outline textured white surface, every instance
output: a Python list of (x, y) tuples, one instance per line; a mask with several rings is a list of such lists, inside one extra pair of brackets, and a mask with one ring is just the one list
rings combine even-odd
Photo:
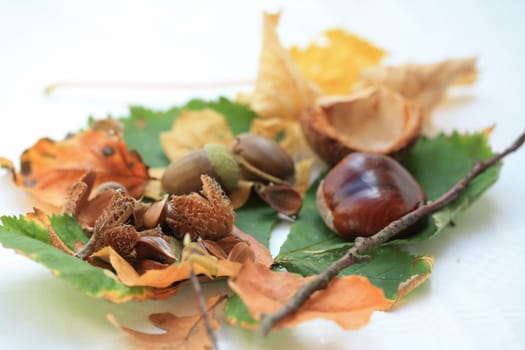
[[(525, 48), (523, 44), (525, 3), (516, 1), (408, 1), (224, 1), (173, 2), (169, 1), (48, 1), (0, 2), (0, 155), (15, 159), (39, 137), (61, 138), (68, 132), (83, 127), (88, 116), (125, 115), (131, 103), (160, 109), (179, 104), (191, 97), (215, 98), (221, 94), (233, 97), (237, 89), (176, 91), (170, 90), (96, 89), (63, 89), (48, 97), (43, 94), (45, 85), (62, 80), (196, 82), (251, 79), (255, 76), (260, 42), (262, 10), (282, 10), (283, 15), (279, 31), (285, 44), (306, 43), (328, 27), (341, 26), (360, 34), (390, 51), (389, 62), (428, 62), (445, 58), (478, 55), (481, 78), (474, 86), (453, 91), (449, 99), (435, 111), (435, 121), (444, 130), (477, 130), (497, 123), (490, 142), (495, 150), (503, 149), (525, 126), (523, 110)], [(523, 215), (525, 149), (505, 160), (500, 180), (472, 207), (458, 218), (456, 227), (448, 229), (431, 241), (407, 248), (435, 256), (435, 269), (429, 281), (389, 312), (374, 314), (368, 327), (355, 331), (344, 331), (329, 322), (314, 321), (292, 330), (275, 333), (266, 338), (254, 333), (231, 327), (223, 327), (218, 334), (222, 349), (519, 349), (525, 348), (525, 305), (524, 301), (525, 234)], [(0, 348), (105, 349), (126, 349), (133, 345), (104, 319), (111, 312), (131, 326), (143, 326), (147, 313), (170, 310), (189, 313), (191, 306), (179, 301), (191, 295), (185, 292), (167, 301), (117, 305), (86, 297), (33, 262), (0, 247)], [(12, 186), (8, 174), (0, 175), (0, 214), (14, 215), (28, 211), (35, 203), (25, 194)], [(280, 230), (272, 239), (272, 250), (276, 252), (285, 234)]]

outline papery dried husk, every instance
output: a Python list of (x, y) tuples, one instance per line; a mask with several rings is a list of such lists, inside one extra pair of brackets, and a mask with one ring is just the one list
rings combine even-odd
[(265, 13), (263, 19), (263, 42), (259, 62), (258, 75), (256, 80), (255, 89), (251, 94), (242, 95), (241, 99), (246, 103), (260, 116), (264, 118), (274, 117), (297, 120), (305, 107), (319, 95), (319, 90), (314, 84), (303, 77), (289, 53), (281, 44), (276, 29), (280, 14), (271, 14)]
[(203, 188), (202, 195), (194, 192), (188, 195), (172, 196), (168, 204), (168, 215), (166, 219), (167, 226), (172, 230), (172, 234), (180, 238), (188, 234), (193, 239), (200, 237), (204, 239), (216, 240), (231, 234), (232, 229), (235, 219), (235, 215), (229, 199), (225, 194), (219, 184), (212, 178), (206, 175), (201, 175), (201, 180), (203, 184)]
[(465, 59), (451, 59), (440, 62), (429, 64), (405, 64), (397, 66), (379, 66), (369, 68), (361, 72), (361, 78), (356, 87), (356, 89), (368, 86), (384, 86), (400, 93), (407, 98), (412, 100), (419, 104), (422, 108), (424, 117), (424, 129), (426, 133), (431, 131), (431, 112), (435, 107), (443, 98), (448, 87), (454, 84), (471, 84), (476, 80), (478, 74), (476, 64), (476, 58), (467, 58)]
[(419, 106), (407, 100), (403, 96), (384, 87), (370, 87), (346, 96), (335, 96), (320, 98), (315, 105), (305, 110), (301, 119), (301, 124), (307, 140), (311, 146), (325, 162), (331, 165), (335, 164), (349, 153), (356, 151), (390, 155), (399, 158), (408, 150), (420, 133), (422, 122), (422, 114)]

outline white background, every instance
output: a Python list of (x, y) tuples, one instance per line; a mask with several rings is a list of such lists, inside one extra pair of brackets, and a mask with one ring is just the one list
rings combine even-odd
[[(212, 90), (90, 89), (71, 88), (57, 90), (50, 98), (43, 95), (44, 86), (60, 81), (117, 81), (186, 83), (226, 81), (255, 78), (260, 45), (262, 10), (283, 10), (279, 32), (285, 45), (304, 44), (315, 38), (326, 28), (340, 26), (361, 35), (389, 51), (388, 62), (430, 62), (450, 57), (479, 56), (480, 79), (474, 86), (451, 91), (450, 96), (435, 112), (436, 123), (444, 130), (475, 131), (496, 123), (491, 143), (495, 150), (502, 149), (525, 128), (523, 101), (525, 94), (524, 2), (512, 1), (274, 1), (98, 1), (0, 1), (0, 155), (16, 161), (21, 152), (43, 135), (59, 139), (85, 125), (88, 116), (126, 115), (129, 104), (138, 104), (156, 108), (165, 108), (182, 103), (192, 97), (215, 98), (220, 95), (233, 96), (239, 89)], [(255, 333), (227, 326), (218, 331), (219, 344), (222, 349), (518, 349), (525, 349), (525, 278), (525, 234), (523, 215), (525, 149), (505, 159), (500, 180), (479, 201), (457, 219), (457, 224), (429, 242), (407, 248), (435, 256), (435, 269), (429, 281), (389, 312), (374, 314), (369, 325), (357, 331), (344, 331), (329, 322), (313, 321), (291, 330), (275, 333), (265, 338)], [(192, 312), (185, 298), (193, 297), (187, 292), (163, 302), (130, 303), (119, 305), (87, 297), (37, 264), (0, 247), (0, 348), (126, 349), (132, 347), (125, 335), (105, 321), (105, 314), (111, 313), (130, 326), (143, 327), (146, 314), (159, 311)], [(0, 214), (13, 215), (29, 211), (35, 202), (22, 191), (12, 186), (8, 174), (0, 170)], [(272, 250), (275, 254), (284, 237), (282, 232), (272, 239)]]

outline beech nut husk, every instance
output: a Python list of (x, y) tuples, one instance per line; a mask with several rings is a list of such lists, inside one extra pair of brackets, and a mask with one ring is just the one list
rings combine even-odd
[[(357, 236), (370, 237), (392, 222), (423, 205), (426, 201), (426, 196), (421, 187), (406, 169), (391, 157), (382, 155), (361, 153), (356, 152), (347, 156), (336, 165), (326, 176), (320, 184), (317, 191), (317, 205), (321, 216), (329, 228), (347, 240), (354, 240)], [(410, 234), (422, 226), (425, 219), (400, 233), (396, 238), (402, 237)]]
[(240, 176), (239, 166), (226, 146), (218, 144), (208, 144), (202, 149), (192, 151), (170, 164), (166, 169), (161, 180), (163, 190), (169, 194), (182, 195), (200, 191), (202, 185), (200, 176), (204, 174), (214, 178), (226, 192), (229, 192), (237, 186)]
[(319, 99), (316, 104), (306, 109), (301, 117), (301, 126), (306, 139), (309, 144), (322, 159), (330, 165), (334, 165), (351, 152), (362, 152), (389, 155), (398, 159), (402, 158), (408, 152), (420, 133), (422, 125), (422, 112), (419, 106), (407, 100), (401, 95), (386, 88), (380, 87), (373, 87), (357, 91), (349, 96), (332, 96)]
[(255, 181), (267, 183), (271, 182), (276, 183), (293, 183), (295, 175), (295, 169), (293, 160), (283, 148), (276, 142), (270, 139), (251, 133), (244, 133), (237, 136), (232, 147), (232, 151), (237, 158), (238, 163), (240, 164), (241, 176), (244, 180)]

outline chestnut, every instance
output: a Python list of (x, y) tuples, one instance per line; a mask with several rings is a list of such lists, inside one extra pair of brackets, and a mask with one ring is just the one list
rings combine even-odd
[[(405, 168), (392, 158), (384, 155), (357, 152), (349, 154), (333, 167), (320, 184), (317, 191), (317, 206), (324, 221), (329, 228), (347, 240), (352, 240), (359, 236), (369, 237), (381, 230), (391, 222), (414, 210), (425, 203), (426, 196), (422, 188)], [(421, 226), (421, 221), (398, 234), (396, 238), (408, 235)]]

